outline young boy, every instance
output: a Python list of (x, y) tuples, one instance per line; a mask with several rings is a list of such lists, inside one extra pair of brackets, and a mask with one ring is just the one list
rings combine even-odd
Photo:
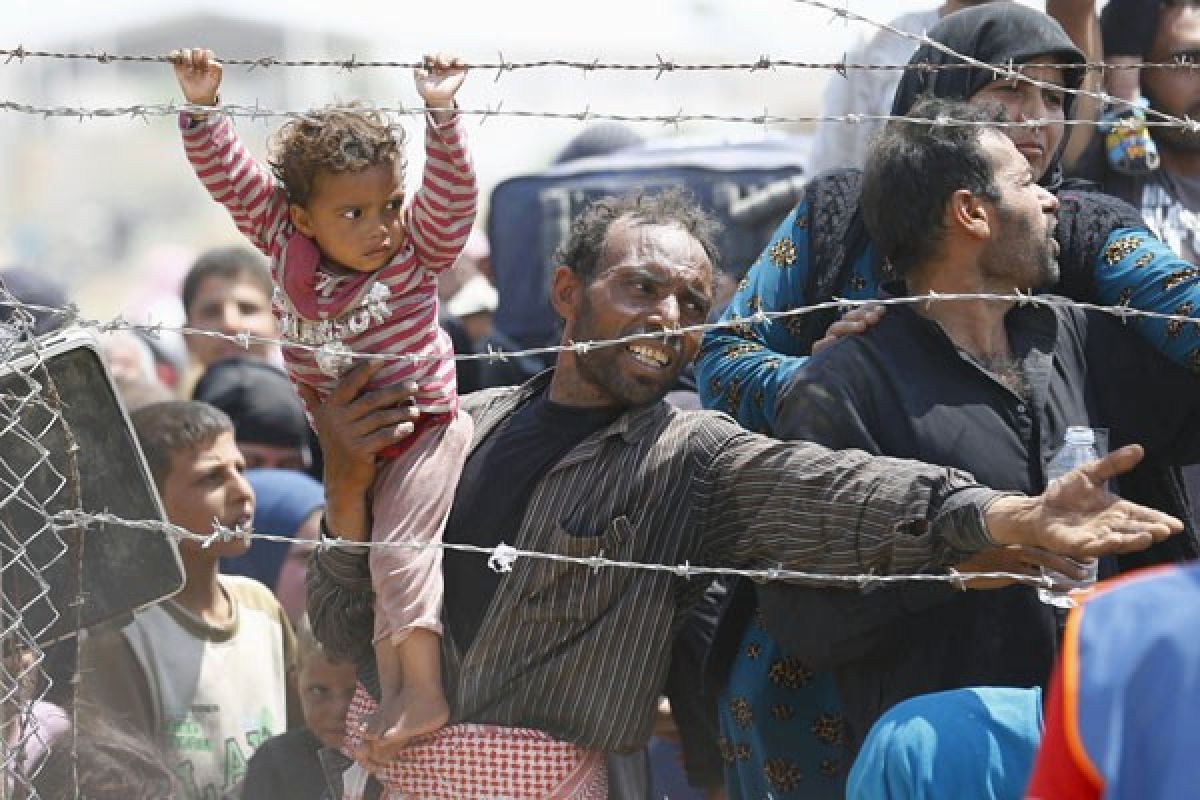
[[(294, 665), (295, 638), (283, 610), (264, 586), (247, 578), (218, 575), (218, 558), (238, 555), (248, 549), (245, 540), (237, 539), (204, 545), (187, 539), (178, 544), (185, 575), (185, 587), (171, 599), (137, 613), (127, 626), (88, 637), (83, 643), (81, 658), (82, 692), (90, 702), (124, 718), (133, 730), (159, 742), (175, 771), (185, 798), (221, 798), (236, 792), (251, 755), (265, 740), (285, 730), (289, 711), (288, 677)], [(215, 521), (230, 529), (249, 529), (253, 515), (254, 494), (242, 474), (244, 463), (234, 440), (232, 423), (223, 412), (200, 402), (166, 402), (143, 407), (131, 417), (169, 521), (193, 533), (209, 535)]]
[[(272, 140), (271, 173), (248, 154), (226, 116), (183, 113), (180, 121), (187, 155), (204, 186), (231, 214), (239, 229), (271, 259), (277, 311), (290, 346), (284, 348), (285, 362), (307, 403), (321, 402), (350, 362), (349, 352), (418, 356), (416, 360), (389, 359), (370, 389), (410, 380), (420, 388), (415, 399), (422, 414), (411, 437), (383, 454), (373, 493), (373, 543), (408, 541), (419, 547), (373, 547), (370, 562), (375, 598), (374, 642), (382, 697), (365, 730), (367, 746), (376, 758), (390, 759), (409, 738), (441, 729), (450, 715), (441, 684), (440, 654), (442, 582), (440, 539), (472, 433), (471, 418), (458, 410), (452, 345), (437, 323), (437, 275), (453, 266), (472, 228), (478, 191), (453, 105), (466, 72), (458, 59), (428, 55), (413, 77), (427, 111), (426, 158), (421, 188), (406, 207), (403, 186), (404, 153), (393, 130), (377, 112), (328, 108), (288, 121)], [(176, 77), (189, 104), (216, 105), (223, 69), (209, 50), (191, 49), (173, 53)]]
[(312, 634), (305, 615), (297, 625), (298, 663), (297, 683), (305, 726), (274, 737), (263, 744), (250, 761), (243, 790), (243, 800), (270, 800), (275, 797), (293, 800), (320, 800), (327, 796), (325, 778), (317, 753), (322, 748), (341, 750), (345, 736), (345, 717), (356, 689), (356, 672), (353, 662), (332, 660)]

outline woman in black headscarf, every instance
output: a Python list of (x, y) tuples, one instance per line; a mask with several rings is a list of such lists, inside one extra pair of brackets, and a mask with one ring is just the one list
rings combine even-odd
[[(1043, 126), (1005, 128), (1042, 183), (1059, 197), (1060, 282), (1054, 292), (1082, 301), (1187, 315), (1200, 311), (1199, 273), (1152, 236), (1135, 209), (1118, 199), (1064, 184), (1059, 163), (1072, 97), (1062, 89), (1077, 89), (1082, 82), (1084, 57), (1053, 18), (1016, 3), (992, 3), (948, 15), (928, 35), (946, 49), (924, 44), (915, 54), (897, 90), (892, 114), (904, 115), (923, 94), (1003, 105), (1010, 121), (1047, 120)], [(828, 673), (815, 673), (777, 644), (761, 624), (750, 624), (756, 606), (753, 589), (743, 585), (723, 621), (711, 661), (724, 688), (718, 709), (731, 799), (781, 791), (777, 777), (804, 773), (805, 796), (837, 796), (845, 759), (838, 698)], [(869, 300), (891, 276), (866, 230), (858, 208), (861, 171), (846, 168), (815, 177), (806, 188), (804, 199), (785, 219), (743, 281), (723, 319), (729, 320), (816, 304), (837, 297)], [(747, 322), (708, 333), (697, 362), (697, 380), (705, 405), (730, 412), (747, 428), (772, 433), (776, 417), (776, 398), (836, 318), (829, 312), (794, 317), (765, 326)], [(1188, 519), (1186, 499), (1177, 472), (1148, 464), (1121, 480), (1121, 495)], [(1142, 319), (1131, 326), (1171, 358), (1194, 369), (1200, 368), (1200, 326), (1171, 325)], [(1122, 566), (1194, 558), (1198, 551), (1191, 525), (1184, 533), (1136, 556), (1122, 557)], [(1002, 68), (1013, 67), (1046, 87), (1002, 77), (987, 67), (962, 67), (963, 60), (947, 50)], [(826, 752), (818, 770), (812, 770), (814, 748)]]

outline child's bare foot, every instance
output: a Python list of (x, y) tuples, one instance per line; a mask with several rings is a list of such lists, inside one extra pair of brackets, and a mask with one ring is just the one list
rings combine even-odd
[(367, 736), (373, 760), (385, 762), (393, 759), (413, 738), (436, 731), (445, 726), (449, 719), (449, 708), (440, 687), (421, 687), (407, 686), (385, 693), (378, 708), (368, 724)]

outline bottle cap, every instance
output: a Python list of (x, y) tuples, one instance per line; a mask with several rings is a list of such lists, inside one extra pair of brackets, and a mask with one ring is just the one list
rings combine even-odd
[(1069, 426), (1066, 431), (1065, 440), (1067, 444), (1078, 445), (1095, 445), (1095, 433), (1092, 428), (1083, 426)]

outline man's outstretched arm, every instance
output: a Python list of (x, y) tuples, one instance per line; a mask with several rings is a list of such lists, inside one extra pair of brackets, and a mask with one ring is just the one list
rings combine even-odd
[[(1169, 515), (1118, 499), (1103, 487), (1106, 480), (1133, 468), (1143, 457), (1141, 446), (1128, 446), (1053, 483), (1046, 493), (1033, 497), (999, 493), (977, 484), (965, 473), (903, 460), (875, 458), (853, 451), (831, 451), (811, 443), (786, 443), (746, 433), (729, 421), (698, 435), (709, 443), (710, 472), (704, 477), (712, 487), (700, 516), (714, 564), (751, 563), (834, 574), (915, 572), (952, 565), (989, 546), (1014, 544), (1039, 547), (1076, 558), (1135, 551), (1182, 530), (1182, 523)], [(411, 433), (416, 411), (406, 405), (412, 387), (361, 393), (377, 365), (363, 365), (350, 372), (323, 404), (311, 404), (325, 457), (326, 525), (330, 534), (354, 541), (367, 541), (370, 527), (368, 495), (379, 450)]]
[(1001, 493), (979, 485), (966, 473), (907, 460), (871, 457), (859, 451), (832, 451), (808, 442), (783, 443), (742, 432), (712, 441), (710, 481), (713, 487), (701, 516), (711, 563), (735, 563), (831, 574), (895, 574), (925, 572), (951, 566), (990, 546), (1015, 544), (1042, 548), (1076, 558), (1140, 550), (1182, 529), (1182, 522), (1168, 515), (1124, 501), (1105, 491), (1104, 480), (1133, 468), (1143, 456), (1140, 446), (1124, 448), (1052, 485), (1046, 493), (1033, 497)]

